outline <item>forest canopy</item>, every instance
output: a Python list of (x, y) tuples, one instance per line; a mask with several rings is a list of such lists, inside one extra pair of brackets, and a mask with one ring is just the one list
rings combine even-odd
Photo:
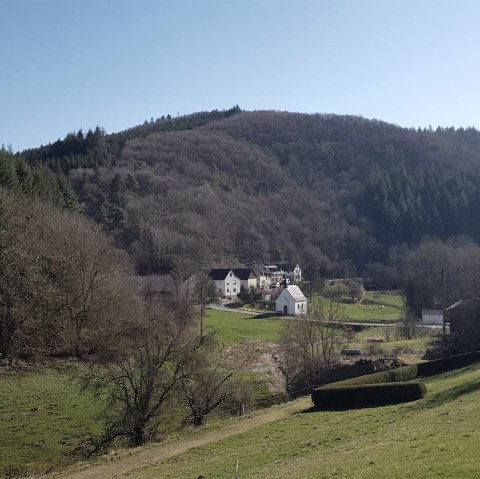
[(311, 115), (268, 111), (244, 112), (237, 106), (229, 110), (198, 113), (179, 118), (162, 117), (122, 132), (109, 135), (101, 128), (70, 134), (63, 140), (18, 154), (16, 160), (30, 168), (55, 172), (57, 181), (67, 180), (87, 215), (105, 227), (118, 246), (128, 251), (134, 259), (138, 272), (169, 270), (186, 259), (199, 267), (242, 262), (254, 259), (265, 261), (291, 260), (300, 262), (320, 276), (355, 276), (373, 270), (369, 265), (387, 262), (390, 248), (403, 244), (412, 249), (428, 236), (443, 240), (462, 234), (478, 244), (480, 240), (479, 189), (480, 133), (472, 128), (407, 129), (383, 122), (352, 116), (315, 114)]

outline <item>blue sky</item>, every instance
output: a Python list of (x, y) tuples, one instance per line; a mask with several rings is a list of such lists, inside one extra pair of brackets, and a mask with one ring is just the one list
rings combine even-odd
[(480, 126), (480, 27), (480, 1), (330, 1), (224, 0), (220, 1), (70, 0), (0, 0), (0, 112), (0, 142), (19, 150), (54, 141), (68, 132), (100, 125), (111, 133), (167, 114), (176, 115), (205, 110), (228, 108), (236, 104), (246, 110), (265, 109), (362, 115), (406, 126)]

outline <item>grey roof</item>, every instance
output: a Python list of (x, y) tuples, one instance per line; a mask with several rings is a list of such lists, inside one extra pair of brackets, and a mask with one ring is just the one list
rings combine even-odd
[(256, 276), (254, 272), (251, 268), (235, 268), (231, 270), (234, 272), (233, 273), (241, 280), (246, 280), (251, 279), (256, 277)]
[(277, 263), (277, 266), (283, 270), (285, 272), (293, 272), (295, 269), (297, 265), (297, 263), (287, 262), (283, 262), (285, 263)]
[(232, 270), (229, 267), (228, 269), (222, 268), (214, 268), (209, 272), (208, 276), (213, 280), (223, 280), (227, 277), (228, 273)]
[(295, 301), (307, 301), (307, 299), (303, 294), (298, 286), (294, 285), (289, 285), (286, 289), (290, 294)]
[(443, 310), (435, 310), (423, 309), (422, 311), (422, 315), (443, 315)]

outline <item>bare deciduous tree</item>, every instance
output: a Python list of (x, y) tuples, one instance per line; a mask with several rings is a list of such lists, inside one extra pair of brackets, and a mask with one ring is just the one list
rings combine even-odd
[(192, 363), (190, 372), (180, 382), (180, 393), (191, 414), (189, 418), (195, 427), (203, 424), (206, 415), (217, 409), (221, 405), (230, 402), (236, 398), (240, 402), (240, 398), (245, 391), (245, 387), (233, 381), (232, 377), (233, 373), (226, 370), (221, 364), (221, 359), (218, 353), (218, 345), (213, 337), (209, 335), (203, 338), (202, 345), (196, 350), (194, 360)]
[(179, 383), (188, 374), (192, 351), (191, 334), (185, 323), (179, 324), (171, 313), (164, 311), (157, 315), (147, 314), (142, 318), (132, 322), (119, 333), (118, 340), (121, 345), (115, 354), (114, 359), (106, 364), (95, 366), (83, 380), (84, 388), (92, 391), (99, 396), (106, 396), (107, 402), (103, 415), (107, 428), (102, 438), (96, 445), (96, 451), (103, 450), (119, 438), (127, 439), (129, 446), (134, 447), (142, 445), (155, 434), (159, 426), (159, 419), (164, 407)]
[(287, 365), (292, 376), (301, 376), (307, 384), (314, 382), (320, 375), (322, 371), (330, 369), (334, 364), (342, 330), (338, 324), (338, 319), (342, 317), (344, 313), (343, 306), (329, 298), (317, 297), (309, 306), (308, 314), (304, 317), (287, 319), (284, 324), (283, 337), (283, 342)]

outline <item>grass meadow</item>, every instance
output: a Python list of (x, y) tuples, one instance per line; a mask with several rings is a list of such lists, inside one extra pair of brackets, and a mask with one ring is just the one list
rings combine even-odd
[(10, 374), (0, 374), (0, 476), (11, 465), (15, 474), (23, 475), (27, 472), (44, 471), (57, 466), (70, 463), (80, 457), (79, 451), (92, 436), (100, 433), (101, 425), (95, 418), (99, 411), (98, 407), (88, 395), (79, 393), (77, 378), (81, 369), (77, 366), (62, 365), (58, 367), (43, 368)]
[(280, 317), (264, 318), (259, 319), (255, 315), (219, 310), (210, 309), (206, 311), (205, 320), (205, 325), (206, 331), (212, 330), (216, 331), (218, 340), (225, 345), (230, 345), (239, 343), (245, 340), (251, 340), (256, 339), (277, 342), (280, 338), (280, 334), (282, 326), (282, 321)]
[(345, 310), (345, 320), (355, 322), (370, 322), (374, 323), (393, 322), (398, 321), (401, 316), (402, 310), (402, 303), (403, 299), (401, 295), (402, 294), (373, 292), (367, 292), (363, 303), (341, 303)]
[(424, 399), (408, 404), (340, 411), (311, 411), (308, 399), (298, 400), (298, 410), (282, 420), (261, 426), (229, 439), (193, 449), (184, 454), (138, 470), (125, 476), (132, 479), (177, 478), (195, 478), (202, 474), (206, 479), (233, 478), (237, 458), (239, 462), (238, 477), (242, 479), (262, 479), (266, 478), (287, 479), (367, 479), (384, 476), (390, 479), (480, 478), (480, 458), (477, 453), (480, 439), (480, 366), (476, 365), (459, 371), (448, 373), (426, 380), (428, 393)]

